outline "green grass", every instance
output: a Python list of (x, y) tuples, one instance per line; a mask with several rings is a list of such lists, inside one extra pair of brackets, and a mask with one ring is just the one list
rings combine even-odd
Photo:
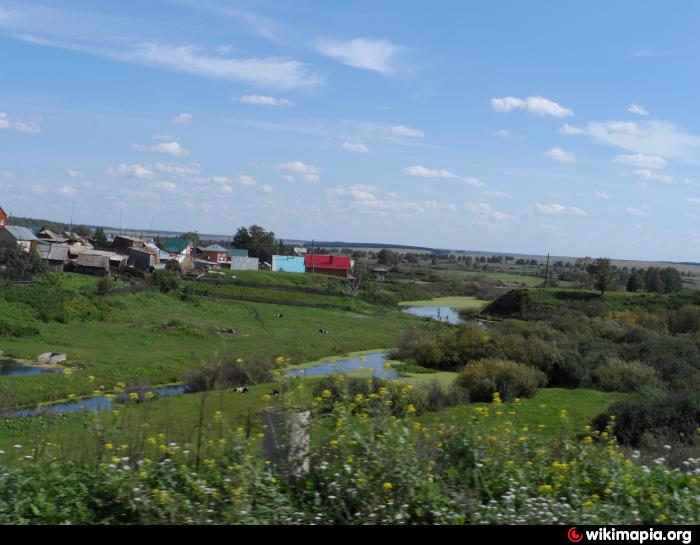
[(439, 269), (438, 272), (443, 275), (447, 276), (452, 279), (464, 279), (476, 276), (481, 276), (501, 281), (508, 284), (535, 286), (542, 284), (543, 278), (533, 276), (502, 272), (489, 272), (454, 269)]
[(451, 297), (443, 297), (419, 301), (409, 301), (400, 303), (401, 306), (430, 307), (438, 306), (455, 308), (456, 309), (479, 309), (484, 307), (488, 302), (474, 297), (462, 296), (453, 296)]
[[(177, 296), (149, 291), (109, 296), (103, 300), (91, 295), (98, 303), (109, 302), (105, 315), (99, 318), (71, 319), (68, 323), (46, 322), (33, 318), (33, 311), (24, 304), (11, 303), (16, 315), (22, 310), (23, 320), (38, 330), (38, 335), (23, 337), (0, 337), (0, 350), (14, 357), (33, 360), (41, 353), (51, 351), (68, 353), (68, 365), (81, 368), (70, 375), (9, 376), (0, 378), (0, 388), (10, 393), (21, 406), (67, 398), (68, 394), (86, 395), (101, 385), (110, 390), (116, 382), (162, 384), (181, 381), (187, 370), (225, 355), (245, 357), (282, 355), (297, 363), (358, 350), (393, 347), (400, 332), (420, 323), (420, 319), (398, 311), (363, 304), (358, 312), (329, 308), (317, 308), (198, 297), (190, 301), (182, 301)], [(62, 282), (76, 291), (94, 293), (96, 280), (88, 276), (65, 275)], [(219, 328), (233, 328), (240, 334), (235, 336), (217, 334)], [(175, 330), (161, 327), (174, 322), (182, 326)], [(281, 320), (273, 317), (278, 311), (285, 315)], [(321, 328), (329, 330), (327, 335), (319, 334)], [(94, 383), (88, 380), (89, 375), (95, 377)]]
[[(615, 393), (608, 393), (592, 390), (571, 390), (556, 388), (539, 389), (532, 398), (522, 400), (517, 404), (513, 402), (497, 405), (480, 403), (454, 407), (439, 412), (422, 414), (419, 419), (427, 423), (439, 422), (461, 427), (474, 425), (474, 408), (479, 407), (488, 407), (491, 412), (500, 411), (504, 414), (514, 411), (515, 415), (510, 418), (515, 429), (527, 427), (530, 433), (541, 433), (548, 436), (574, 435), (582, 432), (585, 425), (590, 424), (595, 417), (605, 411), (612, 403), (629, 397), (629, 394)], [(478, 425), (484, 426), (484, 432), (489, 432), (489, 422), (482, 420)], [(566, 418), (562, 418), (561, 410), (568, 412)]]
[[(128, 442), (144, 435), (144, 428), (147, 435), (165, 434), (167, 442), (174, 441), (180, 444), (191, 444), (195, 440), (200, 409), (209, 421), (214, 411), (221, 411), (228, 425), (245, 427), (250, 425), (251, 434), (260, 431), (260, 411), (267, 405), (263, 397), (279, 385), (275, 383), (252, 386), (247, 394), (237, 394), (230, 389), (168, 398), (138, 405), (118, 406), (115, 412), (107, 411), (4, 420), (0, 421), (0, 449), (10, 453), (14, 444), (24, 446), (24, 452), (48, 441), (62, 446), (66, 459), (81, 460), (92, 460), (101, 441), (107, 441), (113, 438), (100, 438), (94, 433), (97, 428), (119, 430), (119, 441)], [(568, 390), (552, 388), (539, 390), (533, 398), (522, 400), (520, 404), (506, 403), (499, 405), (478, 403), (459, 406), (420, 415), (418, 419), (427, 424), (441, 423), (458, 428), (481, 426), (487, 434), (489, 421), (475, 421), (473, 417), (476, 407), (488, 407), (490, 411), (517, 412), (511, 419), (516, 429), (529, 427), (529, 432), (546, 436), (576, 435), (599, 414), (605, 411), (612, 403), (629, 396), (622, 394), (606, 393), (590, 390)], [(455, 373), (441, 373), (418, 375), (400, 380), (415, 385), (435, 378), (445, 385), (452, 383)], [(314, 379), (300, 379), (309, 397)], [(562, 409), (567, 411), (568, 417), (562, 420), (560, 413)]]
[(538, 319), (569, 310), (576, 310), (599, 315), (609, 311), (615, 311), (639, 308), (651, 311), (662, 309), (676, 309), (686, 304), (697, 302), (697, 295), (683, 293), (663, 294), (636, 292), (607, 292), (602, 297), (598, 291), (575, 289), (543, 289), (517, 288), (503, 295), (488, 305), (484, 310), (485, 315), (525, 319)]

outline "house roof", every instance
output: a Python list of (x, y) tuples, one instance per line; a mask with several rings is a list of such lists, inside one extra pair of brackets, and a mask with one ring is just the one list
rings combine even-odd
[(248, 250), (246, 249), (235, 248), (231, 248), (226, 251), (228, 251), (228, 255), (232, 257), (248, 257)]
[(172, 253), (179, 253), (186, 249), (190, 245), (190, 241), (185, 238), (172, 238), (164, 241), (163, 246), (164, 251)]
[(305, 266), (308, 267), (323, 269), (335, 269), (348, 270), (352, 268), (350, 257), (346, 256), (325, 255), (317, 254), (307, 254), (304, 258)]
[(38, 252), (41, 258), (51, 261), (64, 261), (68, 259), (68, 255), (70, 247), (66, 245), (59, 245), (55, 244), (47, 245), (43, 244), (38, 247)]
[(214, 244), (204, 248), (204, 251), (209, 252), (227, 253), (229, 251), (218, 244)]
[(8, 225), (4, 230), (10, 234), (14, 238), (19, 241), (38, 241), (37, 237), (36, 237), (32, 231), (25, 227)]

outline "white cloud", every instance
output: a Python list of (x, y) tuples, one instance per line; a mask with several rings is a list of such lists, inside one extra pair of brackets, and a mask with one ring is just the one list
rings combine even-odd
[(459, 180), (468, 185), (482, 187), (486, 184), (475, 178), (471, 177), (461, 177), (447, 170), (441, 169), (431, 169), (417, 165), (407, 167), (402, 171), (406, 174), (413, 176), (435, 179), (452, 179)]
[(494, 131), (493, 135), (503, 138), (507, 138), (511, 136), (511, 132), (507, 129), (503, 129), (495, 131)]
[(152, 168), (157, 172), (180, 176), (186, 176), (200, 173), (200, 165), (197, 163), (193, 163), (186, 165), (169, 165), (158, 162), (152, 166), (147, 168)]
[(639, 154), (658, 156), (664, 158), (674, 157), (689, 160), (693, 159), (700, 149), (700, 137), (690, 133), (685, 133), (673, 124), (660, 121), (650, 121), (639, 124), (634, 122), (612, 121), (588, 123), (582, 131), (574, 134), (587, 134), (602, 144), (621, 148)]
[(509, 198), (511, 197), (510, 193), (499, 191), (483, 191), (482, 194), (487, 197), (498, 198)]
[(557, 103), (541, 96), (532, 96), (525, 99), (514, 97), (495, 98), (491, 100), (491, 107), (495, 110), (501, 112), (509, 112), (515, 110), (524, 110), (540, 116), (550, 115), (556, 117), (565, 117), (575, 115), (572, 110), (563, 107)]
[(359, 153), (364, 153), (366, 154), (371, 152), (368, 147), (363, 144), (359, 143), (352, 143), (347, 141), (343, 143), (343, 149)]
[(233, 189), (230, 185), (224, 184), (223, 183), (220, 187), (221, 192), (226, 193), (233, 193)]
[(68, 186), (61, 186), (56, 189), (57, 192), (62, 195), (67, 196), (73, 196), (77, 194), (78, 190), (72, 187)]
[(272, 187), (268, 185), (264, 185), (260, 187), (260, 191), (265, 194), (270, 194), (274, 191)]
[(171, 141), (169, 142), (164, 142), (151, 146), (135, 145), (134, 148), (139, 151), (171, 155), (177, 157), (189, 156), (191, 152), (176, 141)]
[(587, 215), (585, 211), (576, 207), (567, 207), (557, 203), (551, 203), (547, 204), (535, 203), (535, 211), (543, 215), (569, 215), (582, 216)]
[(154, 185), (155, 188), (166, 191), (171, 191), (175, 190), (177, 187), (176, 183), (164, 181), (163, 182), (159, 182), (155, 184)]
[(246, 104), (264, 106), (287, 106), (291, 107), (295, 105), (294, 102), (284, 98), (277, 98), (269, 96), (257, 95), (243, 95), (245, 96), (235, 97), (233, 100)]
[(74, 178), (83, 178), (85, 177), (84, 173), (81, 172), (77, 170), (69, 168), (66, 172), (69, 177)]
[(41, 124), (37, 121), (23, 121), (19, 120), (14, 123), (15, 131), (28, 134), (37, 134), (42, 132)]
[(179, 113), (178, 115), (174, 117), (171, 121), (174, 123), (179, 124), (189, 124), (193, 121), (193, 117), (191, 113)]
[(566, 123), (559, 129), (559, 133), (563, 134), (572, 135), (577, 135), (587, 133), (585, 129), (573, 126), (567, 123)]
[(509, 219), (510, 216), (506, 213), (493, 210), (491, 206), (486, 203), (481, 202), (479, 203), (471, 203), (469, 202), (465, 204), (465, 210), (471, 213), (484, 216), (497, 221), (503, 221)]
[[(300, 161), (294, 161), (275, 165), (274, 164), (274, 169), (286, 172), (290, 172), (296, 175), (300, 175), (303, 180), (314, 182), (319, 180), (319, 169), (314, 166), (306, 164)], [(293, 181), (293, 176), (287, 181)]]
[(649, 214), (649, 207), (646, 205), (642, 205), (636, 208), (631, 206), (626, 208), (627, 213), (633, 216), (638, 217), (647, 217)]
[(628, 112), (644, 116), (648, 116), (649, 115), (646, 109), (639, 105), (635, 104), (630, 104), (628, 108), (627, 107)]
[(6, 113), (0, 112), (0, 129), (5, 129), (10, 127), (10, 122), (8, 117)]
[(256, 181), (251, 177), (246, 175), (240, 175), (237, 179), (238, 183), (243, 186), (248, 187), (252, 187), (256, 185)]
[(667, 175), (658, 174), (649, 169), (638, 169), (634, 171), (634, 174), (638, 176), (644, 180), (656, 181), (667, 184), (673, 184), (673, 179), (671, 176)]
[(115, 177), (134, 177), (147, 180), (155, 177), (155, 174), (148, 165), (122, 163), (115, 167), (111, 167), (107, 169), (107, 175)]
[(317, 49), (320, 53), (353, 67), (375, 71), (387, 76), (394, 74), (397, 70), (396, 59), (403, 48), (385, 40), (365, 38), (358, 38), (348, 41), (324, 41), (318, 44)]
[(611, 199), (612, 195), (605, 191), (595, 191), (594, 194), (595, 198), (606, 200)]
[(685, 198), (685, 201), (688, 202), (695, 204), (700, 204), (700, 198), (693, 197), (692, 197)]
[(287, 89), (297, 88), (304, 89), (316, 88), (325, 84), (325, 79), (317, 74), (310, 71), (307, 65), (292, 59), (275, 57), (242, 59), (210, 55), (202, 52), (200, 48), (193, 46), (172, 46), (155, 43), (146, 43), (130, 50), (114, 52), (109, 55), (120, 60), (133, 62), (229, 81), (240, 81), (264, 87)]
[(549, 158), (557, 162), (568, 163), (575, 162), (575, 156), (571, 153), (557, 147), (556, 147), (549, 150), (545, 153)]
[(389, 128), (389, 132), (395, 135), (399, 136), (403, 136), (413, 138), (424, 138), (425, 136), (424, 132), (420, 130), (407, 127), (403, 125), (397, 125)]
[(645, 169), (655, 169), (662, 168), (667, 164), (666, 160), (661, 157), (652, 155), (638, 154), (631, 155), (619, 155), (614, 158), (614, 162)]
[(454, 179), (459, 177), (457, 175), (446, 170), (438, 169), (429, 169), (425, 167), (421, 166), (411, 166), (404, 169), (404, 173), (412, 176), (416, 176), (428, 178), (443, 178)]

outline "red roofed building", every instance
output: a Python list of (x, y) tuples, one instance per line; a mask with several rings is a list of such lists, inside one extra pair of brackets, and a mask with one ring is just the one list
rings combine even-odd
[(314, 254), (308, 254), (304, 256), (306, 273), (322, 274), (334, 276), (347, 279), (351, 277), (352, 263), (350, 257), (346, 256), (341, 256)]
[(1, 206), (0, 208), (0, 229), (3, 229), (7, 224), (8, 226), (8, 216), (2, 208)]

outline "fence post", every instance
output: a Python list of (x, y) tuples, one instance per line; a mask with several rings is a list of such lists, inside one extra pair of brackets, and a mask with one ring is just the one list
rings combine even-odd
[(262, 410), (262, 422), (264, 426), (263, 451), (264, 458), (269, 461), (286, 479), (300, 477), (308, 473), (310, 468), (309, 453), (309, 443), (310, 435), (309, 428), (311, 411), (293, 411), (275, 407)]

